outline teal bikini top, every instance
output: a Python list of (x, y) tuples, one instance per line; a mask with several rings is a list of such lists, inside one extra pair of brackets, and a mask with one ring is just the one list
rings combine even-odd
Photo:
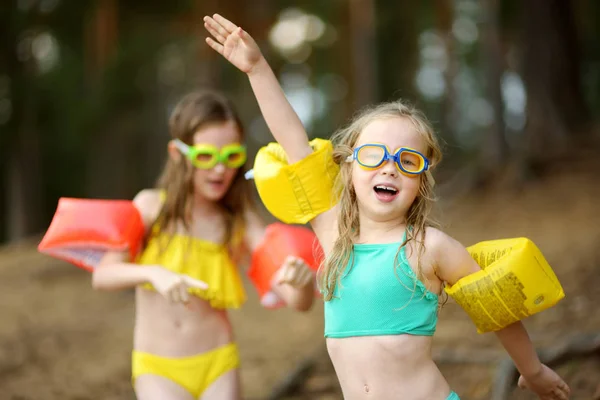
[(427, 289), (423, 283), (416, 277), (407, 260), (404, 246), (399, 250), (397, 265), (394, 269), (394, 262), (400, 243), (388, 244), (355, 244), (350, 260), (334, 292), (334, 298), (324, 303), (325, 319), (325, 338), (340, 338), (356, 336), (370, 336), (408, 334), (426, 336), (432, 336), (436, 330), (438, 303), (438, 296)]

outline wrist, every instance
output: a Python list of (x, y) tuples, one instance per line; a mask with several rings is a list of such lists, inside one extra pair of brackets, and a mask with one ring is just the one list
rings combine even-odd
[(251, 78), (254, 76), (257, 76), (269, 71), (270, 67), (268, 63), (262, 54), (261, 55), (259, 59), (254, 65), (247, 73), (248, 77)]
[(518, 368), (520, 374), (526, 379), (531, 379), (536, 377), (540, 375), (543, 371), (543, 365), (539, 359), (529, 365), (525, 366), (521, 368)]
[(156, 276), (161, 268), (161, 267), (157, 265), (153, 265), (140, 269), (143, 270), (143, 280), (147, 283), (153, 284)]

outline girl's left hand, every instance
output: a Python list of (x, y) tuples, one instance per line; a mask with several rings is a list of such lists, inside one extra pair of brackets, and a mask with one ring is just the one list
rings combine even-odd
[(545, 365), (542, 365), (542, 370), (534, 376), (526, 377), (521, 375), (518, 381), (518, 386), (522, 389), (528, 389), (536, 393), (541, 400), (569, 400), (570, 388), (557, 373)]
[(288, 256), (276, 274), (275, 280), (276, 284), (287, 284), (296, 288), (300, 288), (305, 287), (312, 282), (314, 278), (314, 274), (310, 267), (305, 263), (303, 259), (296, 257)]
[(232, 64), (245, 73), (249, 74), (262, 58), (262, 54), (258, 46), (250, 35), (241, 28), (225, 18), (215, 13), (213, 17), (204, 16), (204, 26), (214, 38), (206, 38), (207, 44), (220, 54)]

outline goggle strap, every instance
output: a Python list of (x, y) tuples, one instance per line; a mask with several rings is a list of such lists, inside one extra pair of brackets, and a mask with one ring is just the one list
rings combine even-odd
[(179, 139), (174, 139), (173, 142), (178, 149), (185, 155), (187, 155), (189, 152), (190, 147)]
[(435, 178), (434, 180), (433, 176), (429, 170), (425, 170), (425, 176), (432, 188), (435, 186)]

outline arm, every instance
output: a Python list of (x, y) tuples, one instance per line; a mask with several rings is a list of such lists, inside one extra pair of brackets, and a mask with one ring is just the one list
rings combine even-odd
[[(127, 289), (146, 283), (152, 284), (161, 295), (173, 302), (187, 302), (189, 298), (187, 287), (197, 287), (203, 289), (208, 287), (205, 283), (186, 276), (174, 273), (158, 265), (154, 266), (148, 266), (141, 268), (136, 264), (128, 261), (129, 252), (108, 252), (103, 258), (92, 274), (92, 287), (97, 290), (103, 290), (110, 291)], [(160, 210), (161, 203), (158, 191), (152, 190), (143, 190), (133, 200), (141, 215), (147, 230), (151, 227), (157, 217)]]
[(212, 18), (208, 16), (204, 18), (206, 28), (216, 40), (207, 37), (206, 42), (216, 51), (236, 67), (247, 74), (262, 113), (268, 126), (274, 137), (281, 145), (288, 156), (290, 164), (296, 162), (312, 153), (307, 134), (299, 118), (288, 101), (275, 75), (255, 42), (249, 34), (231, 22), (216, 13)]
[[(109, 252), (102, 259), (97, 268), (94, 269), (92, 277), (92, 285), (94, 289), (101, 290), (120, 290), (134, 287), (141, 284), (150, 283), (152, 279), (152, 275), (156, 273), (156, 267), (146, 268), (140, 268), (135, 264), (128, 262), (128, 252)], [(161, 203), (159, 191), (153, 190), (143, 190), (134, 197), (133, 202), (140, 214), (147, 232), (157, 218), (160, 211)]]
[[(231, 22), (216, 13), (213, 17), (204, 17), (205, 27), (214, 38), (206, 38), (207, 44), (240, 70), (247, 74), (252, 88), (266, 122), (275, 139), (279, 142), (287, 155), (289, 163), (295, 163), (310, 155), (313, 151), (309, 144), (307, 134), (299, 118), (288, 101), (275, 75), (255, 42), (249, 34)], [(331, 247), (337, 234), (334, 228), (337, 211), (337, 206), (311, 219), (310, 223), (327, 253)]]
[(106, 254), (98, 266), (94, 270), (92, 276), (92, 287), (97, 290), (113, 291), (126, 289), (147, 283), (151, 283), (154, 271), (157, 267), (151, 267), (141, 268), (134, 264), (127, 262), (128, 253), (123, 253), (111, 252)]
[[(521, 376), (519, 383), (520, 388), (528, 388), (535, 392), (541, 399), (568, 399), (569, 389), (565, 382), (553, 371), (541, 362), (523, 324), (519, 321), (495, 332), (500, 342), (513, 361)], [(436, 274), (441, 281), (453, 285), (467, 275), (480, 271), (481, 269), (462, 244), (445, 234), (433, 228), (428, 228), (426, 239), (426, 247), (431, 250), (432, 260)]]
[[(277, 271), (273, 279), (274, 283), (272, 289), (274, 293), (290, 307), (298, 311), (306, 311), (310, 309), (313, 303), (314, 295), (314, 275), (310, 269), (303, 260), (293, 257), (288, 257)], [(246, 231), (245, 236), (248, 247), (252, 252), (258, 249), (262, 243), (265, 235), (265, 224), (257, 214), (253, 212), (248, 212), (246, 218)]]

